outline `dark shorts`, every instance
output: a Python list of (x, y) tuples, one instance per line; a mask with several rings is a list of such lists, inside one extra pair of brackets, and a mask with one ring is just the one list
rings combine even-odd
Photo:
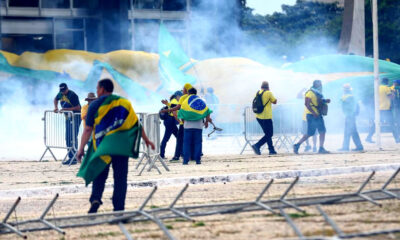
[(316, 132), (317, 129), (319, 133), (325, 133), (326, 131), (325, 125), (322, 116), (318, 116), (316, 119), (313, 115), (310, 114), (307, 114), (307, 135), (309, 136), (313, 136)]
[[(307, 125), (308, 125), (306, 120), (303, 120), (302, 123), (302, 134), (304, 135), (308, 135), (308, 129)], [(314, 135), (317, 134), (316, 131)]]

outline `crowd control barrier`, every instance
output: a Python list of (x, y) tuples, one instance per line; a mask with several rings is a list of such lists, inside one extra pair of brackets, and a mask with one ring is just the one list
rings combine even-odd
[(149, 140), (153, 142), (156, 148), (153, 150), (149, 147), (147, 147), (144, 141), (141, 142), (141, 146), (140, 153), (141, 155), (137, 164), (135, 168), (139, 170), (139, 166), (143, 163), (143, 165), (138, 173), (139, 177), (143, 172), (147, 165), (148, 167), (147, 171), (151, 171), (153, 168), (157, 170), (160, 175), (161, 173), (160, 169), (159, 169), (156, 164), (158, 160), (167, 172), (169, 169), (164, 160), (160, 156), (160, 126), (161, 122), (158, 113), (137, 113), (140, 122)]
[(68, 156), (72, 154), (72, 159), (70, 163), (75, 159), (76, 152), (78, 147), (78, 141), (77, 141), (80, 124), (80, 113), (74, 113), (71, 111), (55, 112), (50, 110), (44, 111), (44, 116), (42, 120), (44, 121), (44, 143), (46, 148), (39, 161), (42, 161), (48, 150), (56, 162), (57, 160), (52, 150), (53, 149), (66, 149), (67, 152), (61, 162), (65, 162)]

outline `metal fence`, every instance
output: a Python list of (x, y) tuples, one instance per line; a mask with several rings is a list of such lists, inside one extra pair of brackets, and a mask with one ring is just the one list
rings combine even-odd
[(68, 156), (72, 154), (73, 156), (72, 161), (75, 157), (75, 152), (77, 151), (78, 143), (77, 141), (80, 124), (80, 113), (74, 113), (71, 111), (65, 111), (61, 113), (56, 113), (53, 111), (48, 110), (44, 112), (44, 116), (42, 120), (44, 121), (44, 143), (46, 148), (39, 161), (42, 161), (48, 150), (56, 162), (57, 160), (52, 150), (53, 149), (65, 149), (68, 151), (61, 162), (65, 162)]
[(150, 141), (152, 141), (155, 145), (155, 149), (153, 150), (147, 146), (143, 140), (142, 142), (140, 151), (141, 155), (135, 169), (139, 169), (139, 166), (143, 163), (142, 167), (138, 174), (138, 176), (142, 174), (147, 165), (149, 166), (147, 171), (151, 171), (153, 168), (157, 170), (160, 175), (161, 173), (160, 169), (157, 167), (156, 162), (159, 161), (162, 165), (166, 171), (170, 171), (168, 167), (160, 156), (160, 126), (161, 122), (158, 113), (137, 113), (140, 122), (144, 130)]

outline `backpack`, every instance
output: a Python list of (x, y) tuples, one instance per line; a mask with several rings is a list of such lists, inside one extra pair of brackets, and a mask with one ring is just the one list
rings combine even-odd
[(159, 112), (159, 116), (161, 120), (166, 120), (168, 118), (168, 114), (170, 113), (166, 112), (161, 112), (161, 110), (169, 109), (168, 108), (168, 106), (165, 106), (161, 108)]
[(264, 105), (262, 101), (262, 95), (263, 95), (265, 91), (264, 91), (261, 93), (257, 92), (257, 93), (254, 99), (253, 98), (252, 108), (253, 112), (257, 114), (259, 114), (263, 112), (266, 105), (267, 105), (269, 101), (269, 99), (265, 105)]

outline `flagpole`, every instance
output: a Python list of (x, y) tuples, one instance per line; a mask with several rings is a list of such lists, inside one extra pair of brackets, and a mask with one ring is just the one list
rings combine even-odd
[(375, 123), (376, 135), (377, 139), (376, 140), (377, 146), (380, 150), (381, 148), (381, 132), (380, 123), (379, 102), (379, 83), (380, 85), (379, 78), (379, 54), (378, 33), (378, 21), (377, 4), (377, 0), (372, 0), (372, 11), (373, 33), (373, 44), (374, 66), (374, 91), (375, 113)]

